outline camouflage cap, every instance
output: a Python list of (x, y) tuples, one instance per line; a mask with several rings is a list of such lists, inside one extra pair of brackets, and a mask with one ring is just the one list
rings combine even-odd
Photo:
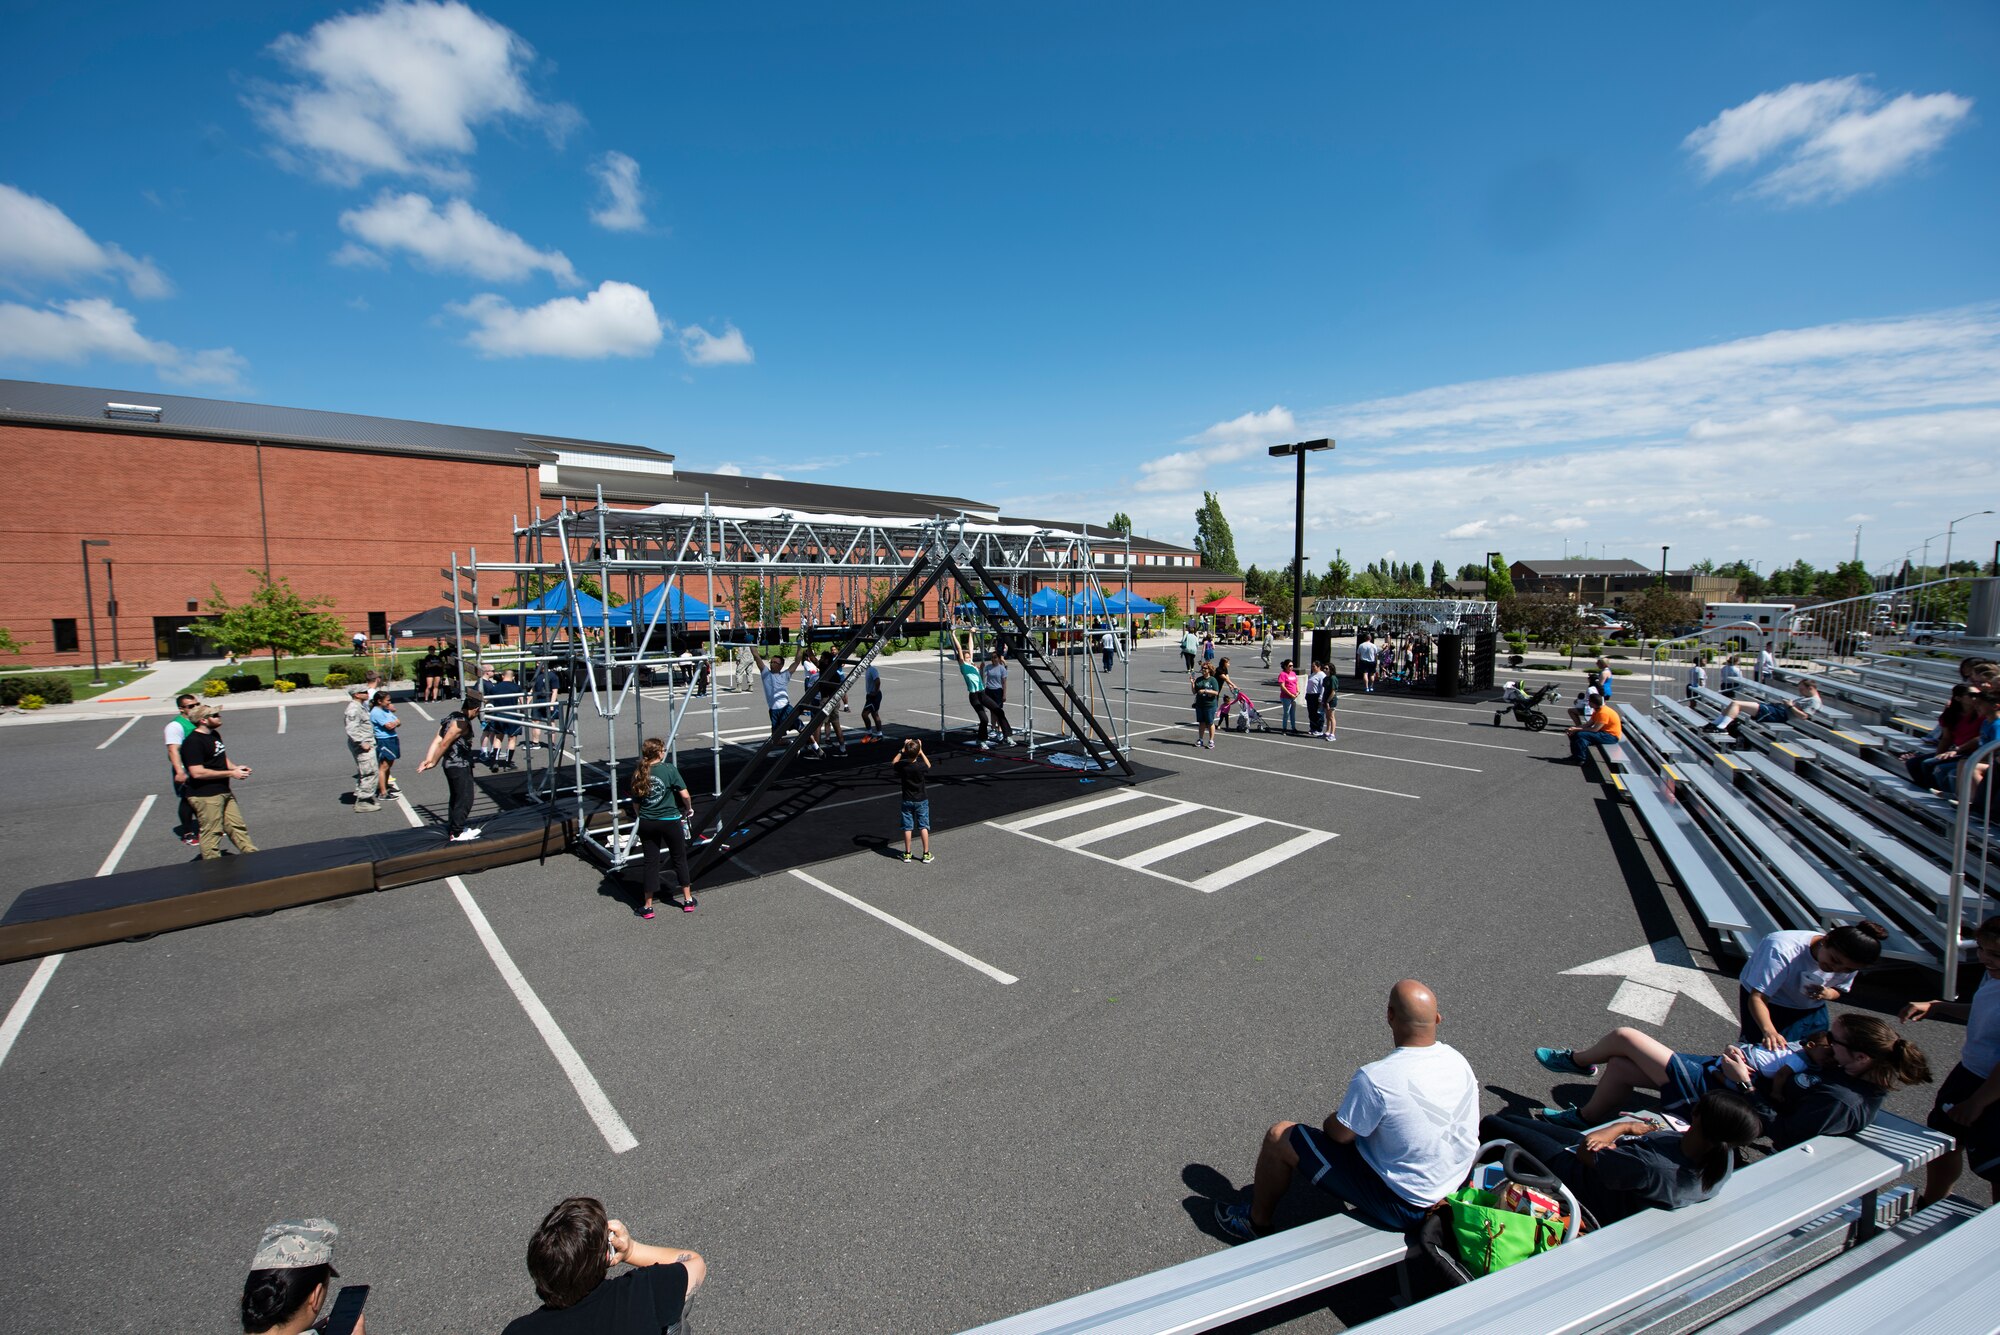
[(265, 1229), (251, 1265), (251, 1270), (294, 1269), (332, 1263), (332, 1247), (340, 1231), (332, 1221), (322, 1218), (281, 1220)]

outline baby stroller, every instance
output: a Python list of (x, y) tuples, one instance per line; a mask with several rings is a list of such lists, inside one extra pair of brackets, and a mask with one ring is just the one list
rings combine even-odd
[(1502, 1139), (1481, 1145), (1470, 1182), (1428, 1213), (1411, 1237), (1413, 1257), (1429, 1261), (1433, 1287), (1452, 1288), (1569, 1241), (1596, 1223), (1557, 1176), (1520, 1145)]
[[(1253, 728), (1260, 733), (1270, 730), (1259, 709), (1247, 695), (1239, 691), (1235, 697), (1224, 708), (1224, 730), (1247, 732)], [(1242, 713), (1235, 716), (1233, 727), (1230, 722), (1231, 713), (1237, 705), (1242, 705)]]
[(1504, 715), (1511, 710), (1513, 717), (1531, 732), (1543, 731), (1548, 725), (1547, 716), (1540, 711), (1539, 705), (1558, 689), (1554, 683), (1545, 684), (1531, 693), (1524, 693), (1519, 682), (1508, 681), (1501, 699), (1502, 709), (1496, 711), (1493, 717), (1493, 726), (1499, 726)]

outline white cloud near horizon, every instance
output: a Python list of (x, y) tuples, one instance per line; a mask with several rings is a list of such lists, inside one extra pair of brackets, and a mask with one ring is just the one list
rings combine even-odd
[[(1867, 526), (1864, 557), (1914, 527), (1893, 554), (1944, 524), (1949, 506), (2000, 494), (2000, 305), (1777, 331), (1629, 361), (1455, 384), (1278, 418), (1249, 412), (1188, 438), (1213, 442), (1207, 451), (1179, 449), (1143, 462), (1102, 492), (1006, 497), (1009, 512), (1094, 515), (1124, 509), (1154, 537), (1189, 542), (1203, 489), (1219, 492), (1243, 561), (1276, 568), (1289, 560), (1294, 500), (1293, 472), (1248, 458), (1259, 423), (1341, 443), (1309, 467), (1307, 544), (1317, 569), (1340, 547), (1357, 567), (1391, 546), (1456, 566), (1496, 547), (1518, 556), (1560, 556), (1563, 540), (1654, 561), (1661, 543), (1675, 547), (1675, 562), (1740, 553), (1846, 560), (1854, 523), (1840, 520), (1889, 492), (1897, 519)], [(1771, 545), (1788, 532), (1819, 532), (1838, 552), (1782, 552)]]
[(629, 155), (614, 150), (605, 152), (591, 167), (592, 174), (599, 182), (601, 198), (599, 205), (590, 214), (591, 220), (600, 227), (614, 231), (643, 231), (648, 224), (643, 205), (644, 195), (640, 180), (640, 165)]
[(116, 244), (96, 241), (55, 204), (11, 185), (0, 183), (0, 280), (19, 291), (27, 291), (44, 282), (74, 283), (78, 280), (117, 276), (135, 297), (147, 299), (171, 296), (173, 286), (149, 257), (134, 257)]
[(476, 131), (487, 124), (509, 120), (537, 125), (556, 141), (580, 119), (572, 107), (540, 100), (527, 82), (535, 57), (532, 48), (510, 29), (454, 0), (385, 0), (372, 10), (339, 14), (315, 25), (303, 35), (286, 34), (270, 48), (296, 79), (286, 86), (261, 88), (246, 99), (255, 117), (278, 142), (280, 160), (350, 187), (375, 174), (418, 177), (454, 190), (468, 189), (472, 178), (464, 162), (476, 150)]
[(1213, 425), (1179, 442), (1197, 447), (1145, 463), (1135, 487), (1143, 493), (1182, 490), (1214, 464), (1236, 461), (1258, 452), (1297, 430), (1293, 414), (1280, 404), (1261, 412), (1253, 411)]
[(347, 244), (333, 256), (337, 264), (380, 266), (380, 251), (403, 251), (425, 267), (440, 272), (460, 272), (491, 281), (519, 281), (545, 271), (562, 287), (583, 286), (574, 268), (563, 252), (538, 250), (517, 234), (501, 226), (460, 198), (449, 199), (441, 210), (425, 194), (383, 192), (367, 207), (344, 211), (338, 220), (342, 230), (366, 245)]
[(1921, 95), (1905, 93), (1887, 101), (1858, 75), (1768, 91), (1725, 111), (1687, 136), (1682, 145), (1698, 159), (1705, 179), (1711, 180), (1728, 171), (1769, 166), (1749, 187), (1749, 193), (1791, 205), (1838, 200), (1901, 173), (1932, 155), (1970, 116), (1973, 100), (1950, 92)]
[(135, 315), (103, 297), (64, 300), (40, 307), (0, 301), (0, 359), (72, 364), (99, 358), (153, 366), (162, 379), (174, 384), (239, 389), (248, 363), (230, 347), (189, 351), (167, 342), (146, 338), (138, 329)]
[(497, 294), (485, 293), (447, 309), (474, 323), (466, 341), (488, 357), (546, 356), (573, 359), (649, 356), (662, 340), (667, 328), (645, 290), (629, 283), (606, 281), (583, 297), (559, 297), (534, 307), (518, 308)]
[(684, 357), (692, 366), (745, 365), (754, 363), (754, 352), (738, 328), (726, 323), (721, 335), (712, 334), (699, 325), (691, 325), (679, 332)]

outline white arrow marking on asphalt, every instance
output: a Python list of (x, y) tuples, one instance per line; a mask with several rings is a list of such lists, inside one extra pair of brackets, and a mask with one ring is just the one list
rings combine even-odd
[(1692, 966), (1692, 959), (1681, 940), (1669, 938), (1563, 971), (1565, 976), (1615, 976), (1623, 979), (1606, 1008), (1655, 1025), (1664, 1023), (1677, 995), (1683, 995), (1728, 1021), (1736, 1019), (1709, 976)]

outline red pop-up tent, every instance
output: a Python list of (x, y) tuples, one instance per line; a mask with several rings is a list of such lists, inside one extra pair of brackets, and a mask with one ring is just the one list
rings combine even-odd
[(1204, 615), (1261, 615), (1265, 609), (1258, 605), (1236, 596), (1231, 595), (1217, 600), (1199, 605), (1196, 609), (1197, 613)]

